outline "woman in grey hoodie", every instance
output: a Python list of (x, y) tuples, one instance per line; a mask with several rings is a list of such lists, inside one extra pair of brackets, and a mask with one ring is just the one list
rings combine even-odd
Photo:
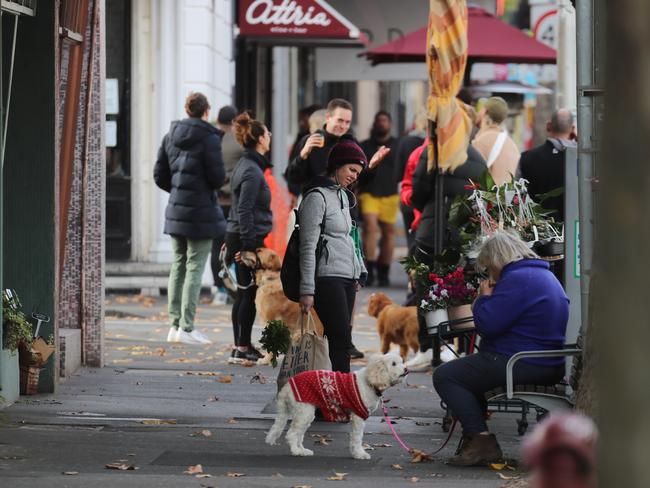
[(322, 322), (329, 345), (329, 352), (333, 371), (350, 372), (351, 318), (356, 293), (365, 280), (367, 273), (360, 253), (351, 235), (355, 223), (351, 219), (350, 208), (356, 204), (353, 193), (346, 189), (355, 182), (361, 172), (367, 165), (367, 160), (361, 148), (351, 139), (344, 138), (333, 147), (328, 158), (327, 175), (315, 177), (310, 184), (299, 208), (300, 234), (300, 266), (301, 270), (300, 301), (302, 312), (307, 313), (313, 306)]

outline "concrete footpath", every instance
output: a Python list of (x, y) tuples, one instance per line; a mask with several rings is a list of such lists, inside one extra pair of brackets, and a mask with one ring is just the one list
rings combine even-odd
[[(56, 394), (25, 397), (2, 413), (6, 417), (0, 421), (0, 486), (4, 488), (39, 487), (317, 487), (433, 486), (444, 487), (499, 487), (506, 482), (501, 478), (522, 475), (516, 471), (497, 472), (489, 468), (452, 468), (442, 463), (457, 447), (459, 431), (433, 462), (410, 463), (410, 456), (398, 446), (378, 411), (368, 420), (364, 440), (372, 449), (369, 462), (350, 459), (347, 444), (347, 425), (316, 422), (307, 433), (305, 445), (315, 450), (314, 458), (292, 458), (285, 443), (272, 447), (263, 442), (274, 416), (261, 412), (275, 394), (277, 368), (227, 365), (232, 335), (228, 306), (200, 305), (197, 326), (215, 342), (210, 346), (167, 344), (166, 300), (139, 296), (108, 296), (107, 300), (106, 368), (83, 370), (60, 385)], [(397, 433), (412, 447), (431, 452), (445, 439), (440, 423), (443, 412), (432, 386), (430, 372), (410, 374), (405, 383), (389, 390), (386, 395)], [(379, 344), (373, 319), (366, 314), (369, 289), (359, 294), (355, 319), (354, 342), (365, 353), (377, 352)], [(518, 458), (519, 440), (514, 415), (493, 415), (489, 426), (497, 434), (507, 458)], [(402, 285), (388, 290), (393, 298), (402, 302), (404, 294)], [(202, 473), (188, 474), (190, 467), (201, 464)], [(254, 341), (260, 337), (261, 323), (254, 329)], [(110, 464), (134, 470), (108, 469)], [(353, 364), (362, 367), (364, 359)]]

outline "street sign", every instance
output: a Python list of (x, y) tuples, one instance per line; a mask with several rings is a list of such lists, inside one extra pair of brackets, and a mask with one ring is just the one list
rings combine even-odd
[(361, 36), (358, 28), (344, 17), (324, 0), (240, 0), (239, 5), (239, 27), (241, 36), (266, 37), (314, 38), (357, 39)]

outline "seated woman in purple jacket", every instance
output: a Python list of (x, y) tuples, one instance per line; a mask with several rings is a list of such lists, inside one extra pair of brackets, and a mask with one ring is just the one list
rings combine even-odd
[[(462, 425), (463, 438), (460, 450), (448, 463), (465, 466), (495, 462), (503, 456), (494, 434), (490, 434), (485, 421), (486, 411), (485, 392), (505, 384), (507, 361), (513, 355), (520, 351), (561, 349), (564, 345), (569, 309), (568, 299), (561, 285), (551, 272), (547, 263), (539, 259), (517, 235), (507, 232), (500, 232), (487, 239), (482, 246), (478, 258), (478, 265), (487, 269), (490, 278), (481, 282), (480, 293), (473, 306), (474, 322), (481, 337), (480, 352), (441, 365), (434, 372), (433, 383), (438, 394)], [(516, 363), (514, 369), (514, 384), (530, 384), (553, 385), (563, 378), (565, 370), (564, 357), (523, 359)]]

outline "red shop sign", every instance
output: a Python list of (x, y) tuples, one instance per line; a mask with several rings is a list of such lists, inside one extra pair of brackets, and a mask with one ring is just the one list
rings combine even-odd
[(267, 36), (315, 38), (358, 39), (360, 35), (359, 29), (323, 0), (239, 0), (239, 24), (240, 34), (244, 36)]

